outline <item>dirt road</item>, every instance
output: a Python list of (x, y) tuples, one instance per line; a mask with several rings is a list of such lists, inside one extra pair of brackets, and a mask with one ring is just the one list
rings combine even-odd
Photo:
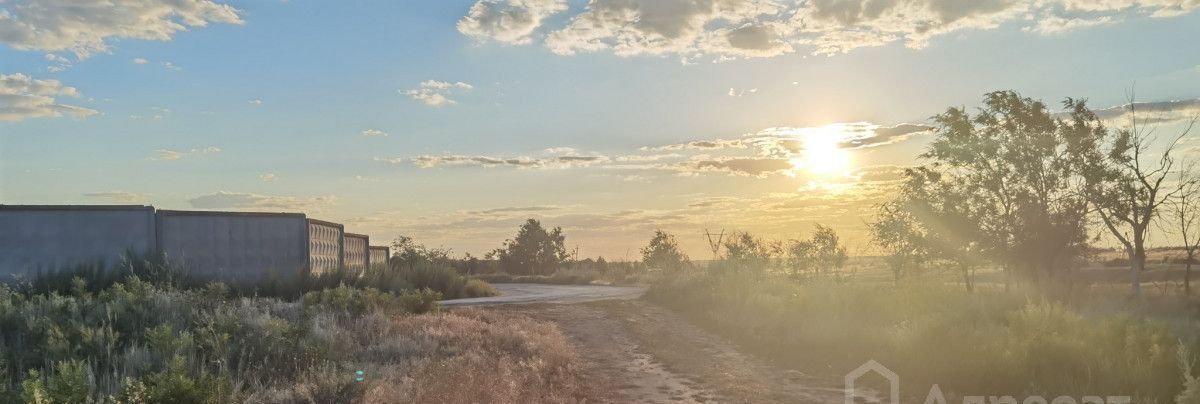
[(445, 306), (464, 305), (496, 305), (489, 309), (511, 311), (555, 323), (569, 338), (585, 364), (585, 376), (596, 386), (603, 386), (601, 401), (620, 403), (838, 403), (845, 400), (840, 378), (811, 376), (798, 371), (779, 368), (740, 352), (730, 343), (687, 322), (669, 310), (637, 299), (643, 291), (639, 288), (614, 288), (599, 286), (563, 286), (555, 285), (497, 284), (498, 288), (507, 294), (494, 298), (442, 302)]
[(589, 285), (557, 285), (513, 283), (498, 283), (493, 285), (502, 295), (490, 297), (447, 300), (440, 302), (443, 307), (541, 303), (575, 303), (600, 300), (617, 299), (634, 299), (639, 297), (645, 292), (645, 288)]

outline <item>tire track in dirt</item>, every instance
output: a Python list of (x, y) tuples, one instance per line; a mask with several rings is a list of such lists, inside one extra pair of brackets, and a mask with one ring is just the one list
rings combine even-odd
[(691, 378), (685, 377), (668, 370), (667, 366), (643, 350), (621, 321), (612, 317), (602, 309), (586, 304), (565, 304), (559, 305), (537, 304), (538, 305), (506, 306), (496, 310), (512, 310), (539, 319), (556, 323), (562, 332), (569, 337), (585, 365), (584, 373), (596, 386), (600, 386), (606, 402), (623, 403), (661, 403), (704, 404), (721, 402), (713, 393)]
[[(782, 369), (744, 353), (720, 337), (707, 332), (688, 322), (669, 310), (640, 300), (609, 300), (575, 304), (542, 304), (498, 307), (497, 310), (513, 310), (532, 317), (556, 323), (562, 332), (568, 336), (585, 364), (584, 374), (606, 394), (604, 401), (620, 403), (840, 403), (845, 400), (841, 377), (817, 377), (794, 370)], [(862, 397), (861, 402), (874, 402), (872, 398)]]

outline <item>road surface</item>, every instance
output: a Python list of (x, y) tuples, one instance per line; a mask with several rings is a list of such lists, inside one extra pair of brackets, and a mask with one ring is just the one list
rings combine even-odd
[[(493, 284), (503, 294), (495, 297), (448, 300), (440, 303), (449, 307), (482, 306), (487, 310), (508, 311), (555, 323), (568, 338), (583, 362), (583, 374), (604, 396), (595, 398), (599, 403), (694, 404), (737, 403), (805, 403), (824, 404), (845, 401), (840, 378), (816, 377), (791, 369), (781, 368), (741, 352), (732, 344), (689, 323), (668, 309), (638, 299), (646, 288), (581, 285), (511, 284)], [(865, 397), (858, 402), (879, 403), (876, 397)]]
[(645, 291), (644, 287), (630, 287), (587, 285), (563, 285), (508, 283), (498, 283), (492, 285), (500, 292), (500, 296), (446, 300), (440, 302), (443, 307), (540, 303), (576, 303), (603, 300), (618, 299), (625, 300), (639, 298)]

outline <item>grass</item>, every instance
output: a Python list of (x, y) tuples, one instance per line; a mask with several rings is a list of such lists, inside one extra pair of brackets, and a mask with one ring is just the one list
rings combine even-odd
[[(0, 284), (0, 403), (248, 403), (435, 402), (578, 402), (590, 397), (578, 379), (576, 358), (562, 335), (553, 326), (523, 317), (471, 311), (439, 314), (437, 301), (443, 298), (490, 296), (497, 292), (486, 282), (461, 276), (448, 266), (426, 263), (356, 272), (340, 271), (299, 279), (236, 285), (208, 283), (189, 277), (161, 257), (128, 255), (117, 269), (90, 264), (39, 276), (12, 287)], [(453, 381), (462, 374), (480, 375), (480, 381), (469, 388), (430, 378), (437, 374)], [(365, 371), (364, 381), (357, 381), (355, 371)]]
[(362, 272), (340, 271), (312, 276), (307, 281), (307, 290), (318, 290), (345, 284), (360, 288), (373, 288), (383, 291), (398, 293), (405, 291), (427, 289), (440, 293), (442, 298), (450, 299), (495, 296), (499, 293), (484, 281), (462, 276), (449, 266), (426, 262), (411, 264), (400, 264), (387, 267), (375, 267)]
[(743, 274), (701, 271), (691, 274), (665, 278), (651, 287), (646, 298), (677, 311), (690, 320), (730, 338), (750, 350), (794, 368), (842, 374), (873, 358), (900, 374), (907, 392), (920, 400), (935, 382), (948, 394), (1032, 396), (1132, 395), (1136, 402), (1171, 403), (1183, 390), (1185, 377), (1180, 365), (1196, 358), (1178, 358), (1177, 351), (1181, 346), (1196, 353), (1199, 322), (1183, 305), (1121, 302), (1122, 295), (1104, 290), (1077, 292), (1065, 299), (1047, 298), (1044, 292), (1010, 293), (992, 289), (971, 293), (941, 282), (875, 283), (833, 282), (794, 283), (771, 275), (750, 277)]
[[(340, 270), (288, 278), (270, 277), (258, 282), (225, 284), (229, 292), (238, 296), (262, 296), (295, 299), (310, 291), (327, 289), (347, 285), (357, 288), (370, 288), (393, 293), (427, 289), (440, 293), (443, 299), (495, 296), (499, 293), (484, 281), (463, 276), (448, 264), (425, 261), (414, 263), (399, 263), (389, 266), (376, 266), (364, 271)], [(108, 268), (98, 263), (87, 263), (54, 271), (37, 272), (32, 278), (17, 283), (16, 288), (25, 293), (69, 293), (78, 279), (82, 279), (87, 287), (94, 292), (134, 277), (156, 285), (165, 285), (182, 289), (202, 288), (213, 280), (194, 277), (164, 256), (156, 254), (142, 255), (126, 252), (117, 266)]]
[[(0, 403), (194, 403), (473, 402), (576, 402), (588, 397), (579, 376), (577, 360), (565, 339), (553, 326), (517, 315), (469, 311), (436, 313), (437, 293), (427, 289), (400, 293), (346, 286), (309, 292), (299, 301), (289, 302), (273, 298), (234, 296), (220, 283), (193, 290), (157, 285), (135, 277), (92, 293), (81, 278), (69, 293), (26, 294), (0, 285)], [(355, 371), (364, 371), (364, 381), (355, 381)], [(465, 386), (458, 382), (471, 375), (473, 382)]]

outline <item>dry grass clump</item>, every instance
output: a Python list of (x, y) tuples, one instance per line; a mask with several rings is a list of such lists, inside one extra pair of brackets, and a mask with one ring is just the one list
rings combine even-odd
[[(570, 403), (590, 401), (593, 394), (581, 379), (579, 360), (563, 335), (554, 325), (518, 315), (474, 309), (402, 317), (373, 312), (345, 325), (344, 329), (355, 331), (338, 337), (356, 348), (345, 353), (346, 364), (335, 369), (324, 369), (287, 387), (262, 391), (247, 398), (249, 403), (393, 403), (397, 402), (432, 403)], [(354, 382), (354, 370), (363, 370), (364, 382)]]
[(590, 394), (580, 377), (578, 358), (564, 336), (554, 325), (518, 315), (480, 310), (466, 310), (447, 313), (395, 318), (391, 324), (390, 337), (375, 348), (364, 351), (367, 356), (398, 357), (407, 356), (407, 366), (391, 366), (385, 369), (386, 382), (380, 383), (366, 393), (364, 402), (371, 403), (410, 402), (431, 403), (569, 403), (586, 401)]

